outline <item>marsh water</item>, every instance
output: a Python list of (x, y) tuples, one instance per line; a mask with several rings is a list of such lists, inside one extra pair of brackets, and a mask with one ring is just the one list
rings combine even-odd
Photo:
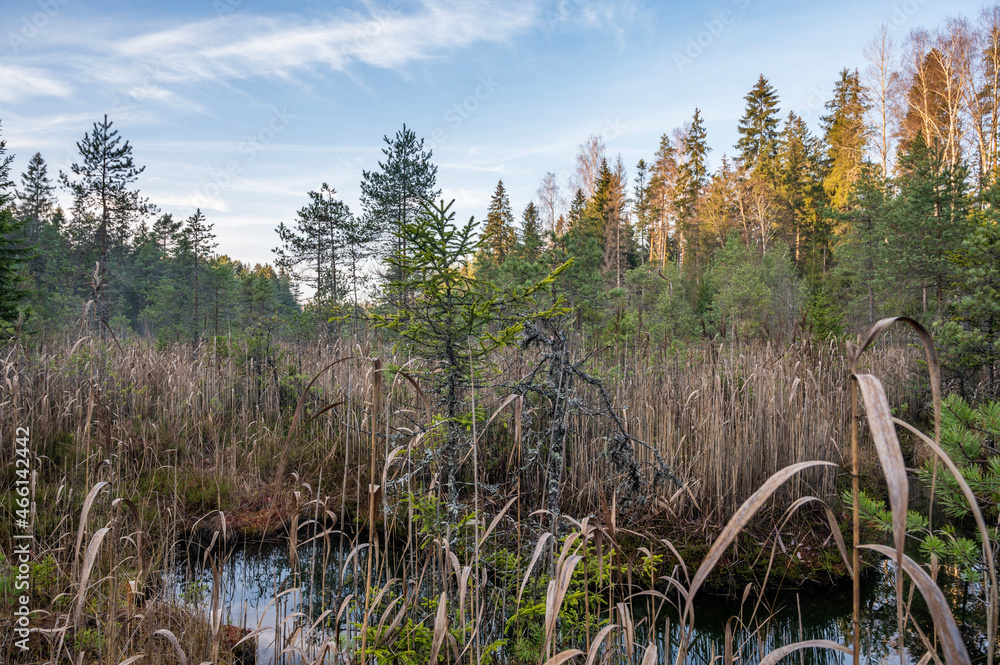
[[(349, 594), (363, 588), (365, 571), (364, 548), (349, 557), (349, 545), (319, 549), (307, 544), (298, 548), (298, 562), (293, 565), (288, 544), (245, 544), (229, 550), (221, 559), (219, 606), (223, 611), (223, 622), (247, 629), (260, 629), (256, 647), (258, 665), (310, 662), (301, 660), (294, 644), (304, 645), (303, 634), (326, 639), (330, 634), (307, 630), (327, 610), (336, 613)], [(724, 653), (728, 623), (735, 657), (741, 664), (758, 662), (762, 653), (802, 640), (824, 639), (850, 645), (851, 625), (851, 593), (849, 585), (820, 592), (786, 591), (759, 602), (754, 593), (746, 601), (699, 592), (695, 602), (695, 619), (685, 662), (691, 665), (710, 665)], [(893, 567), (888, 562), (870, 568), (862, 583), (862, 661), (868, 663), (899, 663)], [(645, 645), (656, 642), (659, 663), (673, 663), (681, 637), (677, 612), (670, 603), (655, 603), (647, 596), (632, 599), (630, 609), (636, 628), (634, 662), (640, 662)], [(178, 601), (207, 614), (212, 600), (213, 571), (202, 549), (190, 547), (179, 554), (174, 588)], [(947, 594), (974, 661), (982, 654), (984, 611), (963, 586), (955, 584)], [(785, 658), (782, 662), (801, 665), (837, 665), (851, 661), (848, 655), (828, 650), (808, 649)], [(910, 605), (916, 624), (929, 635), (932, 623), (918, 597)], [(503, 638), (502, 626), (486, 626), (489, 640)], [(358, 612), (346, 611), (342, 627), (362, 620)], [(918, 633), (910, 628), (903, 642), (908, 645), (919, 645)], [(341, 644), (358, 636), (356, 630), (339, 635)], [(908, 661), (914, 664), (924, 650), (916, 647)], [(433, 625), (433, 612), (428, 612), (427, 625)], [(504, 649), (499, 650), (497, 660), (504, 662)]]

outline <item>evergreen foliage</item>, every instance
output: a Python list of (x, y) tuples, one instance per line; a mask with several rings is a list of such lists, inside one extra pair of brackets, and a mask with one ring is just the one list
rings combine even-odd
[(540, 218), (538, 210), (533, 201), (530, 201), (526, 206), (522, 214), (522, 225), (521, 240), (519, 246), (519, 253), (525, 260), (534, 262), (540, 258), (543, 242), (540, 225)]
[(830, 199), (830, 205), (839, 209), (847, 205), (851, 191), (860, 174), (867, 144), (867, 130), (864, 123), (865, 114), (868, 108), (858, 72), (844, 69), (835, 85), (833, 98), (824, 105), (830, 113), (821, 119), (827, 148), (828, 170), (823, 186)]
[(767, 79), (761, 74), (753, 88), (745, 97), (746, 105), (745, 113), (739, 122), (738, 129), (740, 137), (735, 147), (738, 152), (738, 160), (742, 167), (770, 179), (774, 175), (778, 146), (778, 128), (779, 122), (778, 95)]
[(21, 187), (16, 194), (18, 201), (16, 208), (16, 215), (25, 222), (28, 239), (33, 242), (37, 241), (43, 220), (49, 219), (57, 206), (57, 202), (54, 196), (55, 187), (48, 175), (48, 168), (40, 153), (36, 153), (29, 162), (27, 170), (21, 176)]
[(444, 440), (441, 449), (441, 475), (447, 488), (450, 509), (457, 514), (459, 487), (459, 453), (462, 443), (467, 440), (470, 425), (466, 402), (477, 372), (481, 372), (494, 351), (515, 341), (527, 320), (550, 317), (564, 311), (558, 298), (545, 308), (535, 308), (535, 297), (550, 287), (565, 265), (560, 267), (527, 289), (503, 290), (465, 270), (468, 258), (485, 249), (485, 237), (477, 235), (474, 219), (461, 226), (455, 225), (452, 203), (425, 205), (415, 219), (400, 228), (409, 253), (393, 255), (390, 260), (396, 274), (404, 277), (389, 284), (387, 288), (396, 293), (411, 293), (413, 298), (399, 300), (403, 306), (386, 314), (374, 313), (376, 325), (394, 334), (411, 354), (424, 360), (426, 368), (425, 384), (430, 386), (444, 415)]
[[(72, 244), (88, 263), (96, 262), (95, 290), (100, 321), (107, 322), (110, 317), (109, 298), (120, 300), (126, 298), (127, 283), (115, 279), (124, 273), (124, 257), (134, 224), (157, 210), (132, 187), (146, 167), (133, 164), (132, 146), (121, 138), (106, 114), (101, 122), (94, 122), (92, 130), (76, 145), (82, 162), (70, 165), (71, 174), (60, 172), (59, 182), (73, 197), (74, 203), (69, 228)], [(104, 336), (104, 327), (99, 324), (100, 334)], [(114, 267), (108, 262), (114, 257)]]
[(6, 149), (6, 140), (0, 138), (0, 334), (8, 334), (22, 315), (22, 302), (27, 295), (21, 270), (23, 265), (31, 255), (24, 236), (26, 222), (16, 220), (12, 211), (12, 191), (13, 184), (10, 179), (10, 169), (14, 155), (8, 155)]
[(500, 265), (512, 254), (517, 240), (514, 225), (514, 219), (510, 202), (502, 181), (499, 180), (491, 200), (484, 229), (483, 249), (486, 257), (496, 265)]
[(384, 239), (381, 254), (386, 261), (390, 271), (385, 277), (388, 282), (397, 281), (407, 276), (392, 274), (391, 269), (401, 263), (392, 257), (405, 257), (408, 251), (403, 230), (408, 222), (412, 222), (423, 205), (433, 201), (440, 196), (440, 190), (435, 189), (438, 167), (431, 162), (433, 150), (424, 151), (424, 140), (416, 138), (416, 133), (404, 125), (391, 140), (388, 136), (382, 137), (386, 145), (382, 150), (385, 160), (378, 162), (378, 170), (364, 170), (362, 174), (361, 191), (361, 204), (367, 223), (379, 229)]

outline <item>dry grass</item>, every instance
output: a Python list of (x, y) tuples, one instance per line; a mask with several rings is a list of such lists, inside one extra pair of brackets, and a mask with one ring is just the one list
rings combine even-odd
[[(670, 466), (682, 486), (663, 485), (629, 512), (619, 510), (618, 481), (603, 452), (610, 428), (606, 420), (578, 412), (570, 416), (560, 516), (531, 511), (546, 505), (543, 451), (524, 450), (513, 432), (542, 426), (543, 405), (479, 395), (489, 423), (476, 422), (464, 475), (470, 486), (467, 519), (455, 524), (444, 518), (434, 463), (424, 464), (436, 441), (426, 397), (405, 372), (380, 371), (376, 357), (391, 368), (409, 365), (382, 346), (358, 345), (283, 347), (280, 358), (261, 363), (246, 350), (213, 346), (159, 350), (139, 342), (106, 348), (85, 338), (33, 351), (10, 348), (0, 373), (3, 440), (9, 441), (16, 426), (29, 425), (38, 467), (35, 560), (51, 559), (58, 568), (48, 596), (35, 598), (38, 662), (231, 662), (234, 647), (222, 619), (221, 589), (233, 526), (285, 524), (292, 561), (303, 547), (314, 547), (310, 566), (332, 558), (343, 563), (337, 580), (324, 576), (309, 615), (291, 612), (276, 632), (282, 658), (312, 663), (377, 661), (414, 654), (425, 662), (521, 661), (510, 636), (535, 621), (541, 630), (536, 661), (554, 665), (584, 656), (587, 662), (684, 662), (687, 645), (639, 644), (630, 607), (636, 602), (679, 604), (687, 633), (693, 625), (695, 595), (729, 546), (763, 511), (775, 516), (819, 502), (833, 528), (837, 475), (849, 461), (853, 375), (858, 377), (887, 482), (898, 487), (898, 445), (888, 409), (908, 399), (914, 351), (897, 340), (867, 355), (862, 375), (835, 345), (693, 349), (669, 359), (644, 350), (593, 357), (584, 365), (603, 376), (632, 436), (647, 441)], [(211, 601), (189, 609), (173, 596), (171, 571), (178, 569), (176, 542), (205, 537), (204, 563), (212, 570)], [(714, 538), (709, 552), (692, 572), (677, 548), (652, 530), (636, 531), (638, 517), (698, 525)], [(905, 571), (935, 611), (935, 625), (947, 662), (969, 662), (963, 646), (954, 643), (946, 604), (942, 610), (918, 565), (894, 551), (865, 546), (897, 558), (901, 599)], [(499, 385), (518, 381), (537, 358), (511, 352), (492, 381)], [(275, 604), (290, 605), (305, 583), (293, 577), (275, 590)], [(636, 452), (647, 483), (652, 482), (652, 451)], [(770, 660), (807, 645), (850, 650), (846, 645), (803, 644), (770, 653)], [(990, 580), (991, 627), (996, 627), (996, 583)], [(0, 538), (11, 544), (11, 519), (3, 520)], [(582, 386), (576, 399), (593, 402), (592, 386)], [(728, 639), (721, 656), (727, 665), (735, 660)], [(900, 627), (913, 620), (900, 606)], [(4, 444), (4, 468), (13, 468)], [(887, 377), (888, 396), (876, 376)], [(861, 565), (844, 563), (857, 576)]]

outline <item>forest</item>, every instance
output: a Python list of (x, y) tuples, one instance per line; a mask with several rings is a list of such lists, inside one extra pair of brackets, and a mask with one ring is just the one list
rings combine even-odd
[[(354, 212), (321, 177), (291, 218), (274, 221), (272, 262), (253, 265), (220, 253), (212, 219), (200, 209), (184, 219), (141, 193), (145, 170), (108, 114), (83, 131), (68, 172), (53, 173), (41, 152), (30, 157), (20, 176), (0, 134), (0, 402), (4, 476), (0, 628), (12, 662), (236, 663), (389, 663), (748, 662), (846, 662), (848, 657), (993, 665), (997, 650), (998, 596), (995, 548), (1000, 538), (1000, 15), (999, 5), (896, 40), (884, 25), (864, 49), (866, 68), (840, 71), (817, 127), (782, 107), (781, 95), (763, 73), (746, 93), (735, 146), (712, 146), (700, 108), (629, 166), (596, 135), (582, 140), (570, 179), (542, 172), (534, 200), (513, 202), (500, 179), (481, 221), (443, 199), (433, 149), (408, 125), (384, 135), (380, 158), (359, 173), (361, 198)], [(252, 551), (281, 559), (282, 576), (264, 584), (276, 624), (264, 626), (228, 597)], [(844, 620), (810, 639), (775, 608), (839, 589), (849, 598)], [(736, 606), (716, 624), (696, 622), (698, 589)], [(870, 593), (880, 573), (888, 580), (882, 618)], [(17, 559), (19, 536), (31, 523), (31, 560)]]

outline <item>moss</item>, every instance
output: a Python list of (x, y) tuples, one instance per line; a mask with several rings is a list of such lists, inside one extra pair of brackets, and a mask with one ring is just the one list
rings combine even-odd
[(191, 469), (186, 469), (175, 474), (173, 469), (162, 468), (139, 479), (137, 491), (138, 497), (145, 503), (159, 499), (172, 499), (175, 492), (184, 512), (189, 515), (204, 515), (213, 511), (230, 509), (235, 503), (235, 492), (232, 480), (228, 477)]

